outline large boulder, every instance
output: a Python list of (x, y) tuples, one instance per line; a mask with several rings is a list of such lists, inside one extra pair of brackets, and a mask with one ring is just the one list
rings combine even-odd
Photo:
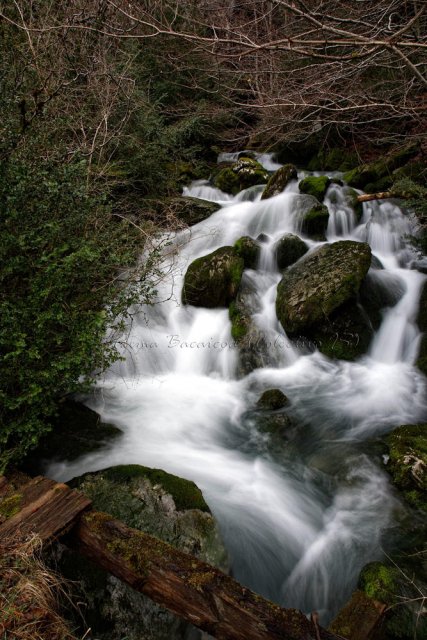
[(302, 221), (301, 231), (309, 237), (315, 240), (322, 241), (326, 239), (326, 235), (329, 219), (329, 213), (328, 209), (325, 205), (317, 204), (308, 210), (303, 216)]
[(293, 164), (286, 164), (275, 172), (269, 179), (267, 185), (262, 194), (261, 199), (267, 199), (277, 195), (282, 192), (290, 181), (297, 178), (297, 170)]
[(224, 246), (207, 255), (193, 261), (188, 268), (185, 276), (182, 297), (183, 304), (210, 308), (227, 307), (236, 296), (240, 283), (244, 267), (244, 260), (238, 255), (233, 247)]
[(326, 176), (309, 176), (300, 181), (299, 185), (299, 191), (302, 193), (314, 196), (320, 202), (322, 202), (325, 196), (330, 183), (331, 183), (331, 179)]
[(351, 241), (342, 241), (323, 246), (287, 270), (284, 274), (278, 286), (276, 305), (276, 310), (278, 318), (287, 333), (295, 335), (320, 322), (324, 321), (336, 309), (357, 295), (362, 281), (370, 267), (371, 257), (371, 251), (368, 244)]
[(253, 186), (267, 183), (270, 177), (268, 173), (259, 162), (251, 158), (243, 157), (238, 160), (230, 166), (225, 167), (221, 169), (214, 175), (212, 180), (214, 185), (222, 191), (235, 195), (242, 190)]
[[(72, 485), (76, 487), (91, 499), (96, 510), (106, 512), (133, 528), (141, 530), (161, 539), (176, 548), (227, 571), (227, 557), (214, 519), (199, 489), (194, 483), (157, 469), (151, 469), (137, 465), (114, 467), (85, 475), (73, 481)], [(181, 640), (190, 634), (190, 626), (144, 596), (68, 549), (62, 547), (58, 550), (60, 571), (80, 589), (80, 599), (85, 602), (84, 617), (87, 625), (92, 628), (93, 636), (101, 640), (117, 640), (122, 637), (131, 640)]]
[(278, 267), (280, 270), (284, 269), (293, 264), (303, 256), (308, 251), (308, 247), (304, 241), (294, 234), (288, 233), (283, 236), (276, 244), (274, 248)]

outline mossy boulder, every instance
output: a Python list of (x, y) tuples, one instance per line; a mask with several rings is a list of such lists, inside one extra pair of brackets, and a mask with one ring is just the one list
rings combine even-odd
[(291, 164), (286, 164), (275, 172), (269, 179), (267, 185), (262, 194), (261, 199), (268, 199), (281, 193), (290, 181), (297, 178), (297, 170), (295, 166)]
[(344, 174), (344, 180), (351, 186), (360, 189), (368, 190), (367, 184), (372, 192), (382, 190), (381, 185), (391, 185), (393, 181), (392, 176), (393, 171), (404, 165), (419, 152), (419, 146), (417, 143), (412, 143), (390, 153), (383, 158), (371, 163), (361, 165)]
[(244, 263), (244, 267), (250, 269), (255, 269), (258, 263), (260, 252), (260, 247), (258, 242), (252, 238), (248, 236), (244, 236), (235, 242), (234, 248), (237, 255), (243, 259)]
[(293, 264), (303, 256), (308, 251), (308, 247), (304, 241), (294, 234), (288, 233), (283, 236), (274, 246), (274, 250), (277, 262), (277, 265), (280, 270), (284, 269)]
[(326, 194), (326, 192), (331, 182), (330, 178), (326, 176), (309, 176), (300, 181), (299, 186), (298, 184), (300, 193), (311, 195), (315, 197), (319, 202), (322, 202)]
[(302, 219), (302, 224), (301, 231), (309, 237), (315, 240), (322, 241), (326, 239), (326, 232), (329, 220), (329, 211), (325, 205), (318, 204), (312, 207), (309, 211), (305, 213)]
[(274, 411), (284, 408), (288, 403), (288, 399), (284, 393), (279, 389), (266, 389), (261, 396), (257, 402), (257, 408), (262, 409)]
[(227, 307), (236, 296), (240, 283), (244, 267), (244, 261), (236, 252), (234, 247), (222, 247), (207, 255), (197, 259), (191, 263), (185, 275), (182, 293), (182, 300), (183, 304), (209, 308)]
[(419, 353), (416, 364), (421, 371), (427, 376), (427, 283), (425, 283), (421, 292), (417, 322), (419, 328), (423, 333), (421, 340)]
[(404, 496), (409, 503), (416, 508), (427, 511), (427, 424), (418, 424), (414, 425), (403, 425), (394, 430), (386, 439), (389, 450), (389, 460), (386, 467), (392, 477), (394, 483), (398, 489), (402, 491)]
[(400, 573), (397, 568), (388, 566), (380, 562), (371, 562), (363, 568), (359, 576), (358, 587), (369, 597), (387, 604), (392, 604), (394, 601), (399, 589), (399, 583)]
[(333, 311), (357, 295), (362, 281), (368, 271), (371, 260), (371, 251), (368, 244), (351, 241), (341, 241), (332, 244), (323, 246), (287, 270), (284, 274), (277, 288), (276, 310), (278, 318), (286, 332), (292, 335), (297, 334), (329, 317)]
[[(124, 522), (129, 526), (141, 530), (226, 571), (227, 567), (227, 557), (214, 519), (211, 515), (200, 491), (194, 483), (157, 469), (151, 469), (135, 465), (110, 468), (75, 479), (72, 484), (92, 499), (96, 510), (108, 513)], [(100, 640), (115, 640), (120, 637), (129, 640), (181, 640), (189, 635), (191, 627), (144, 596), (76, 554), (64, 548), (60, 548), (58, 565), (63, 575), (80, 587), (80, 597), (85, 603), (85, 623), (91, 626), (94, 636)]]
[(357, 157), (356, 153), (347, 149), (338, 147), (327, 150), (321, 150), (311, 158), (307, 168), (311, 171), (340, 171), (344, 172), (353, 168), (357, 163)]
[(235, 195), (240, 191), (252, 186), (264, 184), (268, 182), (270, 175), (262, 166), (259, 162), (251, 158), (246, 157), (242, 157), (230, 166), (225, 167), (219, 170), (212, 178), (213, 184), (219, 189), (227, 193)]
[(384, 604), (370, 598), (361, 590), (358, 590), (353, 593), (351, 598), (339, 612), (328, 628), (329, 631), (343, 638), (350, 638), (353, 640), (390, 640), (383, 630), (385, 606)]
[(22, 467), (25, 471), (33, 475), (43, 473), (47, 462), (54, 461), (72, 461), (88, 453), (93, 452), (103, 447), (107, 443), (121, 436), (122, 432), (119, 428), (111, 424), (103, 423), (99, 414), (79, 402), (70, 399), (66, 399), (58, 404), (58, 412), (53, 423), (53, 429), (39, 441), (38, 445), (27, 457), (23, 462)]
[(140, 222), (139, 217), (144, 221), (150, 220), (156, 225), (171, 227), (171, 218), (174, 218), (185, 225), (191, 226), (200, 222), (208, 218), (214, 213), (220, 209), (220, 205), (216, 203), (188, 196), (176, 196), (178, 197), (152, 198), (147, 198), (138, 202), (138, 214), (136, 217), (136, 222)]

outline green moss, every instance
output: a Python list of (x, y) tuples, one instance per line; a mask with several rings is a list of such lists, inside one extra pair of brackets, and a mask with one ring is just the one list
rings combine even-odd
[(244, 261), (236, 252), (233, 247), (221, 247), (215, 251), (192, 262), (188, 268), (184, 280), (184, 286), (182, 292), (182, 303), (209, 308), (227, 307), (237, 294), (244, 268)]
[(391, 473), (394, 483), (403, 493), (408, 502), (416, 508), (427, 511), (427, 424), (417, 424), (415, 425), (403, 425), (394, 430), (387, 438), (390, 458), (386, 468)]
[(238, 256), (240, 256), (244, 260), (244, 264), (245, 268), (251, 269), (255, 269), (257, 265), (259, 259), (260, 251), (260, 247), (258, 242), (248, 236), (245, 236), (235, 242), (234, 248)]
[(325, 196), (328, 187), (331, 181), (329, 177), (325, 176), (313, 177), (315, 176), (310, 176), (303, 179), (299, 184), (299, 188), (300, 192), (306, 194), (314, 196), (320, 202), (322, 202)]
[(229, 316), (231, 323), (231, 334), (233, 339), (237, 342), (241, 342), (248, 332), (250, 327), (250, 322), (246, 315), (241, 311), (236, 303), (232, 302), (229, 308)]
[(276, 244), (274, 248), (278, 268), (282, 270), (293, 264), (301, 258), (308, 250), (306, 243), (297, 236), (289, 233), (283, 236)]
[(0, 515), (7, 519), (15, 515), (20, 511), (23, 497), (21, 494), (14, 494), (13, 496), (7, 497), (0, 501)]
[(321, 150), (311, 158), (307, 168), (311, 171), (315, 171), (319, 170), (324, 171), (348, 171), (357, 164), (357, 155), (353, 152), (343, 148), (338, 147), (328, 150)]
[(359, 587), (367, 596), (371, 598), (387, 604), (392, 604), (395, 600), (396, 596), (399, 591), (399, 572), (397, 568), (388, 566), (380, 562), (372, 562), (364, 567), (359, 577)]
[(310, 209), (303, 217), (302, 226), (302, 232), (314, 239), (322, 241), (326, 239), (325, 233), (326, 234), (329, 218), (329, 212), (326, 206), (319, 204)]
[[(383, 158), (371, 163), (358, 166), (345, 174), (344, 179), (350, 186), (367, 190), (367, 184), (374, 190), (372, 192), (384, 190), (376, 187), (387, 184), (391, 185), (392, 179), (389, 183), (385, 180), (390, 180), (393, 172), (398, 168), (402, 166), (415, 155), (418, 153), (419, 147), (417, 143), (411, 143), (403, 148), (393, 151)], [(378, 182), (383, 179), (385, 182)]]
[(240, 190), (240, 182), (237, 174), (233, 171), (231, 167), (225, 167), (213, 178), (213, 183), (217, 188), (226, 193), (231, 193), (229, 194), (236, 195)]
[(138, 465), (122, 465), (110, 468), (102, 472), (103, 477), (112, 482), (127, 482), (135, 478), (139, 478), (143, 477), (148, 479), (152, 485), (160, 484), (166, 492), (173, 496), (177, 510), (196, 509), (210, 513), (210, 509), (206, 503), (200, 490), (194, 482), (173, 475), (159, 469), (154, 469)]

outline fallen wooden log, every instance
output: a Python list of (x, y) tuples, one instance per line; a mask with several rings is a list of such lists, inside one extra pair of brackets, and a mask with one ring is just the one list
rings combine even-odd
[(176, 549), (164, 542), (140, 531), (130, 528), (107, 514), (91, 511), (81, 517), (66, 543), (95, 562), (99, 566), (169, 610), (220, 640), (337, 640), (342, 638), (318, 626), (315, 620), (310, 621), (300, 611), (293, 609), (283, 609), (254, 593), (214, 567)]
[(372, 194), (365, 194), (357, 196), (357, 202), (365, 202), (375, 200), (394, 198), (398, 198), (405, 199), (409, 197), (407, 194), (400, 193), (389, 191), (385, 192), (380, 192)]

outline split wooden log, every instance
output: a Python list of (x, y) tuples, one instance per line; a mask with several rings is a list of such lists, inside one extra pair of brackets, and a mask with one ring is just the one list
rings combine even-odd
[[(0, 539), (5, 540), (9, 537), (24, 537), (35, 532), (43, 542), (47, 542), (63, 534), (72, 526), (79, 515), (91, 506), (91, 502), (87, 497), (64, 484), (39, 476), (15, 492), (0, 495)], [(2, 481), (0, 491), (8, 485)]]
[(164, 542), (140, 531), (130, 528), (107, 514), (91, 511), (81, 517), (66, 542), (110, 573), (177, 615), (212, 635), (219, 640), (337, 640), (342, 638), (316, 625), (316, 621), (309, 621), (303, 613), (294, 609), (283, 609), (254, 593), (214, 567), (176, 549)]

